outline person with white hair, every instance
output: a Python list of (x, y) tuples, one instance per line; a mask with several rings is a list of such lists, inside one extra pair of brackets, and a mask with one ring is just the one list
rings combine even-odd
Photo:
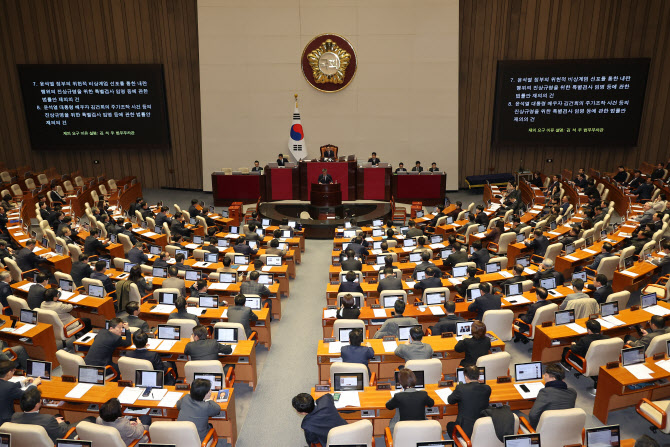
[(533, 279), (533, 283), (535, 287), (540, 286), (540, 280), (543, 279), (553, 277), (556, 279), (556, 287), (564, 284), (564, 278), (563, 274), (554, 270), (554, 261), (550, 259), (544, 259), (540, 265), (538, 272), (534, 275)]

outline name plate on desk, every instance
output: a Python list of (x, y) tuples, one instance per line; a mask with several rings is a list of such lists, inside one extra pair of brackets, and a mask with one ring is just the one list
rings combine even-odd
[(385, 383), (383, 384), (377, 384), (376, 389), (379, 390), (386, 390), (390, 391), (391, 389), (391, 384), (389, 383)]
[(452, 332), (443, 332), (445, 333), (441, 333), (441, 338), (452, 338), (454, 337), (454, 333)]
[(549, 327), (553, 326), (553, 322), (551, 321), (547, 321), (542, 323), (541, 327), (546, 328), (544, 327)]
[(175, 390), (188, 390), (190, 389), (190, 385), (186, 383), (182, 383), (180, 384), (176, 384), (175, 386)]
[(632, 311), (636, 311), (640, 309), (640, 306), (638, 305), (635, 305), (631, 306), (630, 310)]
[(497, 377), (497, 383), (511, 383), (511, 377), (509, 376), (501, 376)]
[(67, 375), (62, 375), (61, 378), (62, 382), (64, 382), (75, 383), (77, 380), (75, 376)]
[(379, 304), (372, 304), (369, 306), (373, 309), (377, 309), (381, 308), (381, 305)]
[(393, 336), (384, 336), (383, 339), (383, 341), (395, 341), (395, 337)]
[(334, 338), (324, 338), (324, 343), (329, 343), (334, 342), (337, 340)]
[(118, 383), (118, 387), (132, 387), (133, 383), (131, 380), (118, 380), (117, 385)]
[(616, 361), (612, 361), (614, 362), (608, 362), (606, 365), (606, 369), (611, 369), (618, 368), (620, 365), (620, 363)]
[(448, 380), (446, 381), (439, 381), (438, 383), (438, 387), (441, 388), (449, 388), (453, 387), (454, 383), (453, 380)]
[(412, 304), (416, 307), (422, 306), (423, 304), (423, 302), (421, 301), (416, 301)]
[(331, 389), (330, 385), (322, 385), (318, 384), (316, 385), (315, 386), (315, 391), (318, 392), (330, 392), (331, 390)]
[(661, 360), (665, 359), (666, 355), (667, 354), (662, 352), (653, 355), (653, 360)]

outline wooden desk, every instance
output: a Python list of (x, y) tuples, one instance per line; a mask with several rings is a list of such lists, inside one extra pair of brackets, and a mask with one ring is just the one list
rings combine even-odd
[[(70, 301), (86, 294), (75, 292), (75, 295), (66, 300), (61, 298), (59, 301), (73, 305), (72, 315), (78, 318), (90, 318), (93, 326), (98, 327), (105, 327), (106, 320), (113, 319), (116, 315), (113, 299), (108, 296), (104, 298), (99, 298), (88, 296), (80, 301), (75, 302)], [(16, 297), (27, 298), (28, 292), (19, 288), (31, 283), (27, 279), (17, 283), (11, 284), (12, 292)]]
[(340, 183), (324, 184), (312, 183), (310, 186), (310, 205), (317, 207), (334, 207), (342, 205), (342, 191)]
[[(537, 326), (535, 330), (535, 337), (533, 342), (532, 361), (540, 361), (544, 363), (556, 362), (560, 360), (564, 348), (570, 346), (570, 344), (583, 336), (585, 334), (577, 334), (572, 330), (563, 325), (559, 326), (544, 327)], [(651, 319), (652, 314), (642, 310), (631, 311), (630, 309), (624, 309), (615, 317), (624, 322), (626, 325), (615, 327), (610, 329), (602, 328), (602, 332), (611, 336), (622, 336), (635, 332), (630, 326), (647, 323)], [(580, 326), (585, 327), (586, 318), (575, 320)], [(670, 309), (670, 304), (660, 301), (659, 300), (658, 305)], [(561, 344), (552, 345), (552, 340), (558, 340)]]
[[(56, 351), (58, 350), (52, 325), (43, 323), (39, 323), (33, 328), (22, 334), (15, 334), (8, 332), (2, 331), (2, 329), (10, 328), (11, 324), (10, 316), (0, 315), (0, 319), (3, 323), (0, 327), (0, 339), (6, 342), (10, 347), (19, 345), (23, 346), (30, 358), (38, 359), (52, 362), (54, 367), (60, 366), (56, 356)], [(23, 323), (17, 321), (16, 328), (23, 326)]]
[[(255, 390), (257, 383), (257, 369), (255, 347), (256, 342), (245, 340), (238, 343), (233, 353), (229, 355), (220, 355), (219, 360), (224, 364), (230, 364), (235, 366), (235, 373), (236, 381), (246, 382)], [(175, 362), (177, 366), (177, 372), (179, 377), (184, 377), (184, 364), (189, 360), (184, 354), (185, 345), (191, 341), (189, 338), (182, 338), (169, 350), (156, 349), (155, 351), (163, 355), (170, 355), (167, 359)], [(88, 340), (87, 342), (75, 341), (75, 348), (81, 352), (87, 352), (94, 340)], [(116, 362), (118, 358), (123, 355), (123, 351), (130, 350), (134, 350), (133, 346), (122, 348), (117, 348), (113, 357)]]
[[(43, 380), (39, 388), (43, 398), (55, 401), (52, 405), (43, 405), (40, 413), (59, 415), (74, 424), (89, 416), (99, 417), (99, 410), (89, 411), (87, 407), (91, 404), (101, 405), (112, 398), (117, 398), (124, 389), (114, 382), (109, 382), (104, 385), (95, 385), (80, 399), (65, 397), (78, 383), (62, 382), (60, 377), (54, 377), (50, 380)], [(237, 436), (235, 400), (234, 388), (229, 388), (229, 398), (227, 402), (217, 402), (221, 409), (221, 413), (217, 416), (210, 418), (210, 422), (219, 436), (224, 438), (234, 446)], [(149, 408), (153, 421), (176, 420), (180, 412), (174, 407), (160, 406), (160, 401), (138, 400), (132, 405), (122, 405), (122, 410), (125, 415), (128, 408)], [(174, 386), (164, 386), (170, 392), (178, 392), (186, 395), (189, 391), (183, 391), (175, 390)], [(60, 401), (64, 402), (60, 405), (54, 405)], [(16, 411), (21, 411), (17, 407)]]
[[(250, 325), (252, 329), (258, 333), (258, 341), (269, 349), (271, 346), (271, 336), (270, 313), (268, 308), (262, 308), (264, 309), (252, 311), (258, 316), (258, 320)], [(155, 305), (147, 302), (142, 304), (140, 308), (140, 318), (146, 321), (151, 328), (155, 327), (159, 324), (166, 324), (168, 321), (169, 314), (165, 313), (158, 313), (151, 310)], [(213, 325), (218, 322), (228, 322), (227, 312), (223, 311), (228, 309), (226, 308), (207, 309), (205, 313), (198, 316), (200, 323), (206, 325)]]
[[(68, 274), (71, 271), (72, 261), (70, 257), (56, 254), (47, 247), (43, 247), (39, 241), (36, 246), (40, 248), (35, 253), (43, 258), (46, 264), (48, 264), (53, 271), (60, 271)], [(29, 232), (23, 229), (21, 225), (13, 224), (8, 224), (8, 229), (11, 237), (14, 242), (24, 248), (27, 240), (30, 238)], [(48, 257), (44, 256), (47, 254), (52, 254)], [(10, 215), (10, 221), (12, 218)]]
[[(393, 379), (395, 370), (400, 366), (405, 364), (405, 360), (394, 355), (393, 351), (388, 352), (383, 348), (383, 339), (366, 339), (375, 352), (375, 358), (369, 362), (370, 373), (375, 373), (378, 379)], [(455, 337), (445, 338), (438, 336), (425, 336), (422, 341), (432, 347), (435, 354), (441, 360), (443, 374), (455, 374), (460, 362), (464, 357), (464, 353), (458, 353), (453, 350), (458, 341)], [(341, 361), (341, 353), (329, 353), (329, 344), (319, 340), (317, 351), (317, 364), (319, 371), (319, 383), (328, 383), (330, 375), (330, 365), (334, 362)], [(506, 344), (497, 338), (491, 343), (492, 347), (497, 347), (504, 350)], [(405, 342), (399, 342), (396, 338), (396, 343), (400, 344)], [(490, 330), (488, 333), (495, 336)]]
[[(634, 291), (639, 289), (651, 281), (658, 267), (646, 261), (637, 261), (633, 266), (623, 271), (615, 271), (613, 279), (612, 286), (613, 292), (618, 292), (623, 290)], [(634, 274), (635, 276), (628, 275), (623, 272), (628, 272)]]

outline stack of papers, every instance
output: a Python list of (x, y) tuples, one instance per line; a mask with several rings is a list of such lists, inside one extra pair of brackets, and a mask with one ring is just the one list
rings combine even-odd
[(445, 315), (445, 312), (443, 308), (439, 306), (428, 306), (428, 308), (434, 316), (435, 315)]
[(27, 283), (17, 287), (19, 289), (23, 291), (28, 292), (30, 288), (31, 287), (36, 284), (29, 282)]
[(335, 407), (339, 409), (346, 407), (360, 407), (359, 391), (340, 391), (340, 397), (336, 403), (335, 401)]
[(500, 271), (499, 274), (505, 278), (512, 278), (513, 276), (510, 272), (506, 271)]
[(271, 271), (272, 267), (273, 266), (263, 266), (261, 270), (264, 272), (268, 272)]
[(463, 282), (465, 278), (461, 277), (459, 278), (449, 278), (449, 282), (453, 285), (459, 285)]
[(527, 267), (524, 268), (524, 273), (531, 275), (533, 275), (537, 272)]
[(173, 305), (161, 304), (157, 304), (150, 312), (153, 313), (171, 313), (177, 308)]
[(609, 329), (613, 327), (624, 325), (625, 323), (612, 316), (606, 316), (608, 317), (598, 318), (597, 320), (601, 325), (604, 329)]
[(407, 284), (409, 288), (413, 289), (416, 283), (415, 281), (409, 281), (405, 283)]
[(166, 407), (171, 408), (175, 407), (177, 403), (183, 395), (181, 392), (175, 392), (171, 391), (166, 394), (157, 406), (162, 407)]
[(445, 246), (441, 243), (437, 243), (435, 244), (431, 244), (429, 245), (431, 249), (438, 249), (445, 248)]
[(337, 309), (327, 309), (325, 310), (324, 311), (324, 318), (336, 318)]
[(585, 249), (581, 250), (583, 251), (590, 254), (596, 254), (599, 252), (589, 249)]
[(670, 310), (666, 309), (666, 308), (659, 305), (654, 305), (647, 307), (643, 308), (643, 310), (650, 313), (654, 315), (664, 316), (670, 314)]
[(587, 329), (583, 327), (576, 323), (572, 323), (564, 325), (579, 334), (585, 334), (587, 333)]
[(228, 309), (226, 306), (225, 310), (224, 308), (221, 315), (221, 318), (226, 319), (228, 318), (227, 313)]
[(121, 404), (130, 405), (134, 404), (137, 399), (143, 393), (144, 389), (143, 388), (129, 387), (125, 387), (121, 393), (118, 398)]
[(639, 380), (643, 380), (652, 379), (652, 375), (653, 371), (643, 364), (636, 364), (634, 365), (624, 366), (625, 370), (626, 369)]
[(176, 344), (177, 340), (163, 340), (160, 345), (159, 349), (161, 350), (168, 351)]
[(71, 391), (67, 393), (65, 397), (68, 398), (73, 398), (78, 399), (83, 397), (89, 389), (90, 390), (94, 385), (92, 384), (84, 383), (80, 383), (75, 386)]
[[(544, 388), (544, 384), (541, 382), (528, 382), (524, 383), (519, 383), (513, 384), (523, 399), (531, 399), (536, 398), (540, 390)], [(521, 385), (525, 385), (525, 386), (529, 391), (527, 392), (521, 388)]]
[(59, 299), (59, 300), (63, 301), (67, 301), (70, 298), (75, 295), (75, 292), (60, 291), (61, 295)]
[(396, 341), (384, 341), (386, 342), (381, 342), (383, 343), (384, 351), (387, 352), (395, 352), (396, 348), (397, 350), (398, 345)]
[(186, 248), (190, 250), (192, 250), (196, 249), (200, 246), (199, 244), (195, 244), (191, 243), (192, 244), (186, 244), (185, 247)]
[(162, 339), (152, 338), (150, 339), (148, 339), (146, 347), (150, 350), (154, 350), (160, 345), (163, 340)]
[(241, 265), (243, 266), (238, 266), (237, 271), (238, 272), (245, 272), (247, 271), (249, 266), (247, 265)]
[(387, 316), (386, 309), (373, 309), (373, 313), (376, 318), (384, 318)]
[(76, 297), (69, 300), (70, 303), (77, 303), (88, 297), (87, 295), (80, 295)]
[(197, 316), (200, 316), (206, 309), (207, 308), (191, 307), (186, 307), (187, 313)]
[(505, 300), (511, 304), (525, 304), (530, 302), (530, 300), (521, 295), (516, 295), (514, 296), (510, 296), (505, 298)]
[(231, 283), (213, 283), (208, 286), (208, 290), (226, 290), (230, 284)]
[(141, 234), (145, 237), (152, 237), (157, 235), (157, 233), (150, 231), (146, 231), (146, 232)]
[(435, 392), (446, 405), (448, 402), (448, 397), (452, 394), (452, 390), (449, 388), (440, 388), (435, 390)]
[(347, 343), (345, 343), (338, 341), (334, 341), (336, 342), (332, 342), (328, 343), (329, 353), (332, 354), (336, 353), (340, 353), (341, 351), (342, 346), (347, 345)]
[(193, 266), (199, 268), (203, 268), (207, 267), (212, 263), (202, 261), (198, 261), (193, 264)]

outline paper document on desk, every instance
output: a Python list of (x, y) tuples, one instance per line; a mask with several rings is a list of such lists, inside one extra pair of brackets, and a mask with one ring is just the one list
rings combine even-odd
[(617, 236), (627, 238), (631, 238), (632, 236), (632, 235), (627, 233), (619, 232), (617, 235)]
[[(521, 395), (523, 399), (531, 399), (536, 398), (540, 390), (544, 388), (544, 384), (541, 382), (528, 382), (524, 383), (519, 383), (513, 384), (517, 390)], [(525, 385), (529, 391), (527, 392), (522, 389), (520, 385)]]
[(564, 258), (571, 261), (579, 261), (579, 258), (571, 255), (565, 255)]
[(590, 254), (596, 254), (599, 252), (589, 249), (582, 249), (582, 251), (583, 251)]
[(416, 283), (415, 281), (407, 281), (406, 283), (410, 289), (413, 289)]
[(227, 308), (223, 309), (221, 316), (221, 318), (227, 319), (228, 318), (227, 311), (228, 313), (228, 308), (226, 307)]
[(375, 271), (379, 271), (382, 266), (383, 265), (374, 265), (372, 266)]
[(598, 320), (603, 320), (613, 325), (614, 326), (621, 326), (626, 324), (622, 321), (618, 319), (613, 316), (608, 316), (606, 317), (601, 318)]
[(374, 317), (379, 318), (384, 318), (387, 316), (386, 309), (373, 309), (373, 311)]
[(154, 401), (157, 400), (159, 401), (163, 399), (163, 398), (166, 394), (168, 390), (165, 388), (153, 388), (150, 394), (146, 397), (141, 395), (138, 398), (138, 400), (150, 400)]
[(441, 243), (437, 243), (429, 245), (431, 249), (438, 249), (445, 248), (445, 246)]
[(449, 282), (453, 285), (459, 285), (466, 279), (462, 277), (458, 277), (460, 278), (449, 278)]
[(177, 403), (182, 397), (184, 393), (178, 392), (174, 392), (172, 391), (167, 393), (163, 398), (158, 405), (160, 407), (166, 407), (171, 408), (175, 407)]
[(264, 272), (268, 272), (271, 271), (272, 267), (273, 266), (263, 266), (261, 270)]
[(413, 251), (413, 247), (403, 247), (403, 250), (405, 253)]
[(564, 325), (579, 334), (585, 334), (587, 333), (587, 329), (583, 327), (576, 323), (572, 323)]
[(382, 254), (382, 250), (380, 249), (375, 249), (371, 250), (371, 253), (375, 255), (377, 255)]
[(149, 312), (154, 313), (172, 313), (176, 308), (174, 305), (164, 304), (158, 304)]
[(135, 403), (139, 396), (143, 393), (144, 389), (135, 387), (125, 387), (121, 393), (118, 398), (121, 404), (131, 405)]
[(547, 233), (551, 235), (558, 236), (562, 234), (559, 232), (554, 231), (551, 231)]
[(515, 296), (510, 296), (505, 298), (505, 300), (511, 304), (525, 304), (530, 302), (530, 300), (521, 295), (513, 295)]
[(384, 341), (386, 342), (382, 342), (384, 349), (385, 352), (395, 352), (396, 348), (397, 350), (398, 345), (396, 341)]
[(639, 274), (633, 272), (627, 271), (623, 270), (625, 271), (620, 271), (620, 273), (634, 278), (640, 275), (637, 275)]
[(505, 278), (512, 278), (513, 276), (510, 272), (506, 271), (500, 271), (499, 274)]
[(142, 236), (147, 237), (152, 237), (157, 235), (157, 233), (150, 231), (146, 231), (148, 232), (142, 233)]
[(335, 407), (339, 409), (350, 406), (351, 407), (360, 407), (359, 391), (341, 391), (339, 400), (335, 403)]
[(337, 310), (338, 309), (328, 309), (324, 310), (324, 318), (336, 318)]
[(601, 318), (596, 319), (600, 324), (602, 328), (607, 329), (609, 329), (615, 326), (615, 324), (609, 322)]
[(636, 364), (634, 365), (624, 366), (625, 370), (626, 369), (632, 374), (639, 380), (653, 379), (651, 375), (653, 371), (643, 364)]
[(191, 243), (192, 244), (186, 244), (185, 247), (186, 248), (190, 250), (192, 250), (196, 249), (200, 246), (199, 244), (195, 244)]
[(76, 297), (69, 300), (70, 303), (77, 303), (88, 297), (87, 295), (80, 295)]
[(25, 377), (19, 376), (13, 376), (13, 377), (9, 379), (9, 382), (19, 383), (21, 390), (25, 391), (30, 385), (26, 380), (25, 382)]
[(230, 283), (213, 283), (208, 286), (208, 290), (227, 290), (228, 286), (229, 288)]
[(36, 327), (36, 325), (32, 324), (24, 324), (19, 328), (15, 329), (13, 333), (17, 335), (23, 334), (32, 329)]
[(75, 292), (60, 291), (61, 296), (60, 296), (59, 300), (62, 301), (66, 301), (70, 298), (75, 295)]
[(666, 309), (666, 308), (659, 305), (655, 305), (647, 307), (646, 307), (641, 310), (643, 310), (650, 313), (654, 315), (664, 316), (670, 314), (670, 310)]
[(397, 393), (403, 392), (402, 391), (404, 390), (400, 389), (394, 389), (396, 390), (391, 390), (390, 393), (392, 399)]
[(531, 275), (533, 275), (537, 272), (527, 267), (524, 268), (524, 273)]
[(197, 316), (200, 316), (203, 312), (204, 308), (194, 307), (186, 307), (187, 313)]
[(29, 282), (27, 283), (17, 287), (19, 289), (23, 291), (28, 292), (30, 288), (31, 287), (36, 284)]
[(247, 265), (242, 265), (237, 268), (237, 272), (245, 272), (247, 271), (249, 266)]
[(163, 340), (162, 339), (152, 338), (150, 339), (148, 339), (146, 347), (149, 350), (154, 350), (160, 345)]
[(66, 398), (73, 398), (78, 399), (83, 397), (89, 389), (90, 390), (94, 385), (92, 384), (84, 383), (80, 383), (75, 386), (72, 390), (65, 395)]
[(670, 372), (670, 359), (665, 359), (667, 360), (663, 360), (656, 362), (656, 366), (657, 366), (669, 372)]
[(167, 351), (171, 350), (174, 345), (176, 344), (177, 340), (163, 340), (160, 345), (159, 349), (162, 350)]
[(448, 404), (448, 398), (452, 393), (453, 391), (449, 388), (440, 388), (435, 390), (435, 392), (445, 404)]
[(433, 315), (445, 315), (445, 312), (443, 308), (439, 306), (428, 306), (428, 307)]
[(486, 236), (486, 233), (485, 232), (481, 232), (474, 235), (477, 237), (478, 237), (482, 238)]
[(334, 342), (330, 342), (328, 345), (330, 355), (331, 354), (336, 353), (340, 353), (341, 351), (342, 346), (347, 345), (347, 343), (339, 342), (340, 341), (336, 341)]

